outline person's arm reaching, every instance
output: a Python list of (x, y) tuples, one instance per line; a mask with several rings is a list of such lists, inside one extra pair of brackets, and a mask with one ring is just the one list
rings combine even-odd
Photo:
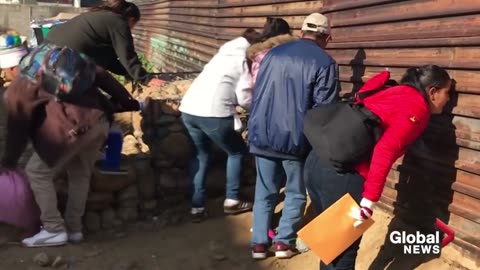
[(375, 146), (371, 161), (368, 175), (364, 185), (363, 197), (373, 202), (377, 202), (380, 198), (382, 192), (389, 172), (394, 162), (403, 155), (407, 146), (411, 144), (420, 136), (427, 126), (429, 118), (429, 112), (426, 110), (412, 110), (398, 113), (391, 125), (387, 128), (381, 138)]
[(124, 67), (119, 61), (117, 58), (115, 61), (109, 63), (109, 65), (105, 67), (107, 70), (117, 75), (123, 76), (127, 78), (125, 79), (131, 80), (131, 77), (127, 70)]
[(324, 104), (330, 104), (338, 101), (339, 97), (340, 86), (338, 66), (336, 63), (331, 63), (328, 67), (324, 67), (318, 72), (314, 83), (312, 95), (313, 95), (313, 107)]
[(140, 110), (140, 106), (138, 101), (133, 98), (130, 93), (126, 90), (124, 86), (117, 81), (113, 76), (101, 67), (97, 66), (96, 73), (96, 80), (95, 82), (97, 86), (110, 95), (112, 100), (116, 104), (121, 106), (117, 110), (117, 112), (128, 111), (136, 111)]
[(386, 130), (375, 147), (370, 165), (368, 176), (364, 184), (363, 198), (360, 203), (360, 208), (353, 207), (349, 215), (355, 220), (354, 227), (361, 225), (364, 220), (368, 219), (372, 216), (375, 203), (380, 199), (388, 174), (393, 164), (399, 157), (403, 155), (407, 146), (411, 144), (422, 134), (426, 127), (429, 119), (429, 113), (428, 108), (420, 106), (411, 110), (398, 113), (394, 120)]
[(109, 27), (109, 33), (112, 44), (115, 51), (120, 62), (126, 70), (130, 76), (130, 77), (139, 82), (143, 85), (149, 85), (161, 86), (163, 83), (163, 81), (156, 79), (143, 68), (142, 64), (139, 59), (134, 47), (134, 42), (131, 33), (130, 29), (126, 22), (122, 21)]
[(249, 110), (252, 102), (252, 91), (251, 84), (252, 78), (246, 63), (244, 61), (242, 69), (242, 73), (241, 73), (235, 89), (235, 93), (237, 98), (238, 105), (242, 107), (247, 110)]

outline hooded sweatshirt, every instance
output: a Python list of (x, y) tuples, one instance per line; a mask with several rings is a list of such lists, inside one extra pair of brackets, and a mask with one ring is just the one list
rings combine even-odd
[(183, 98), (179, 109), (181, 112), (200, 117), (229, 117), (236, 114), (235, 106), (238, 105), (248, 109), (251, 103), (252, 97), (250, 86), (251, 78), (246, 62), (246, 50), (250, 45), (245, 38), (240, 37), (226, 43), (221, 47), (216, 55), (205, 65), (203, 70), (194, 81)]
[(251, 60), (252, 62), (251, 72), (252, 76), (252, 84), (251, 82), (252, 89), (256, 81), (257, 75), (260, 67), (260, 63), (268, 52), (273, 48), (277, 46), (297, 39), (298, 38), (288, 34), (284, 34), (286, 35), (281, 35), (270, 38), (263, 42), (252, 45), (247, 51), (247, 58)]

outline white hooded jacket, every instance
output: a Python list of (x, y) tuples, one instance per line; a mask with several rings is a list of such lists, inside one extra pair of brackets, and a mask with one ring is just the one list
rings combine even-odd
[(245, 38), (239, 37), (228, 42), (221, 46), (217, 54), (205, 65), (203, 70), (194, 81), (183, 98), (179, 109), (180, 111), (191, 115), (203, 117), (228, 117), (236, 114), (235, 106), (239, 105), (247, 109), (250, 107), (252, 100), (252, 93), (250, 87), (251, 76), (246, 63), (246, 50), (250, 45)]

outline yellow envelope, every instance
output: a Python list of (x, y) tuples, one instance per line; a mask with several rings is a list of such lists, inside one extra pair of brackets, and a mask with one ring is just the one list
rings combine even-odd
[(303, 240), (313, 253), (315, 253), (324, 263), (328, 265), (352, 244), (361, 237), (361, 236), (375, 221), (370, 217), (359, 226), (355, 228), (353, 227), (354, 219), (349, 216), (352, 207), (359, 207), (349, 193), (345, 195), (306, 225), (298, 232), (298, 237)]

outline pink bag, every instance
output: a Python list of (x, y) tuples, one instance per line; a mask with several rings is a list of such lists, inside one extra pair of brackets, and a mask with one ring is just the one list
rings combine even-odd
[(33, 235), (39, 231), (41, 223), (40, 222), (40, 211), (35, 201), (33, 194), (26, 176), (22, 173), (18, 171), (8, 171), (0, 175), (0, 190), (1, 194), (0, 199), (0, 222), (5, 223), (19, 227), (25, 230), (27, 237)]

